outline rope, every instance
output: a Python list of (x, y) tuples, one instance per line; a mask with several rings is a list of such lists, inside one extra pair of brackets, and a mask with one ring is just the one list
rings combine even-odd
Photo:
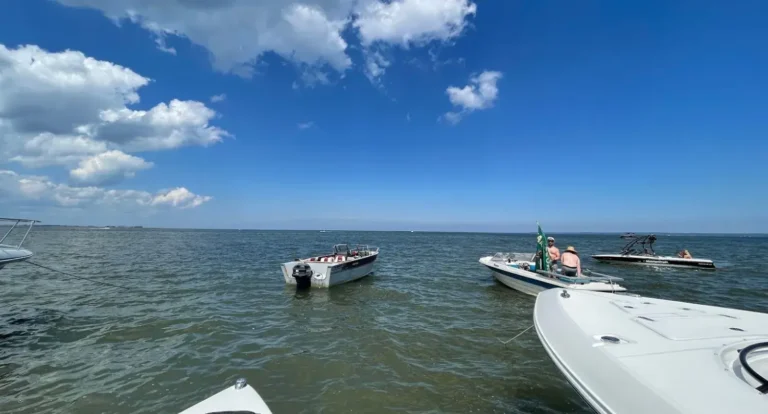
[(505, 345), (512, 341), (516, 339), (535, 326), (533, 325), (532, 325), (527, 328), (512, 338), (506, 341), (502, 341), (501, 339), (497, 338), (497, 339)]
[(27, 260), (22, 263), (25, 263), (39, 267), (57, 273), (73, 278), (88, 281), (93, 283), (100, 284), (112, 287), (129, 290), (141, 291), (143, 290), (137, 288), (124, 285), (119, 285), (97, 280), (76, 275), (59, 270), (43, 265)]

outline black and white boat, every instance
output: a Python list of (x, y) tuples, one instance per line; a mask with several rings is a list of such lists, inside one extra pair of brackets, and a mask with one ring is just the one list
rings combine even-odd
[(676, 256), (663, 256), (656, 254), (652, 247), (657, 238), (654, 234), (638, 236), (632, 237), (619, 254), (602, 254), (592, 255), (592, 258), (601, 262), (620, 264), (625, 264), (668, 267), (690, 268), (714, 270), (715, 266), (712, 260), (701, 258), (687, 258)]
[[(34, 224), (40, 221), (28, 219), (8, 218), (0, 218), (0, 227), (9, 227), (0, 241), (0, 270), (6, 265), (12, 263), (25, 261), (33, 256), (32, 252), (26, 249), (22, 248), (22, 245), (27, 238)], [(13, 231), (18, 228), (23, 228), (24, 226), (28, 227), (18, 243), (15, 244), (5, 243)]]
[(300, 288), (318, 287), (325, 288), (359, 279), (372, 273), (374, 264), (379, 254), (379, 248), (365, 245), (359, 245), (352, 249), (346, 244), (336, 244), (333, 253), (329, 254), (291, 261), (282, 264), (281, 268), (286, 283), (296, 285)]

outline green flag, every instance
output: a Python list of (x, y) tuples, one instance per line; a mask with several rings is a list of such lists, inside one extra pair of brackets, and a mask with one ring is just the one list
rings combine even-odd
[(540, 267), (542, 271), (548, 271), (550, 267), (550, 259), (547, 247), (547, 239), (544, 233), (541, 228), (540, 224), (537, 222), (538, 229), (537, 244), (537, 250), (542, 251)]

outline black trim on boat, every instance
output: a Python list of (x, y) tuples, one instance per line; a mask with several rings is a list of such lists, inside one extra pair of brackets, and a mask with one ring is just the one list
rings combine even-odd
[(760, 342), (748, 346), (742, 349), (739, 353), (739, 360), (741, 364), (745, 371), (758, 381), (761, 385), (755, 389), (764, 394), (768, 394), (768, 381), (754, 370), (749, 364), (747, 360), (747, 357), (750, 352), (762, 348), (768, 348), (768, 342)]
[(643, 264), (665, 266), (673, 266), (706, 269), (715, 269), (715, 265), (712, 261), (708, 261), (692, 259), (679, 259), (670, 257), (650, 256), (635, 256), (608, 254), (601, 255), (592, 255), (592, 258), (601, 261), (618, 263), (639, 264)]
[(346, 262), (338, 263), (329, 267), (335, 272), (341, 271), (345, 270), (363, 265), (368, 264), (376, 260), (378, 253), (375, 253), (363, 258), (358, 259)]

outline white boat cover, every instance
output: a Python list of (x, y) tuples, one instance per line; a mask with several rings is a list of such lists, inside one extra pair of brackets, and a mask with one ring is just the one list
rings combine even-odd
[[(255, 390), (243, 380), (242, 383), (238, 383), (216, 394), (181, 412), (180, 414), (214, 414), (218, 413), (259, 414), (272, 414), (270, 410), (266, 404)], [(242, 388), (238, 388), (241, 384)]]
[(663, 300), (630, 295), (559, 289), (551, 289), (538, 294), (534, 311), (534, 323), (541, 342), (549, 355), (567, 379), (589, 404), (599, 413), (633, 414), (648, 413), (658, 414), (673, 413), (697, 414), (718, 413), (768, 413), (768, 386), (759, 377), (768, 378), (768, 314)]

